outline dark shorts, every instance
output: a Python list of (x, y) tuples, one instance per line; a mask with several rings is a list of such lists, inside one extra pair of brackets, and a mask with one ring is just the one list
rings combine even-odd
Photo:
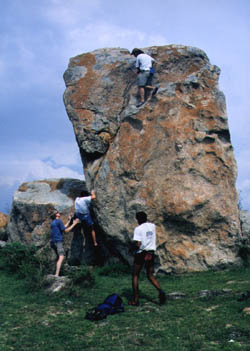
[(57, 252), (58, 256), (65, 256), (65, 251), (63, 246), (63, 242), (51, 242), (51, 248), (52, 248)]
[(91, 214), (83, 214), (79, 212), (77, 212), (74, 214), (74, 218), (76, 218), (80, 219), (81, 222), (85, 222), (88, 226), (89, 227), (90, 227), (94, 224), (92, 219), (90, 215)]
[(155, 255), (154, 251), (143, 251), (140, 253), (135, 254), (134, 263), (134, 264), (138, 265), (149, 264), (149, 263), (154, 264), (155, 256)]
[(145, 87), (147, 85), (151, 85), (152, 83), (152, 74), (151, 76), (150, 71), (141, 71), (137, 76), (137, 85), (140, 87)]

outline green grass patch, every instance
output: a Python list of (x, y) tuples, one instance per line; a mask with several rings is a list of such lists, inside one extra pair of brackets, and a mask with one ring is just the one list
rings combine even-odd
[[(126, 304), (131, 298), (131, 277), (126, 268), (113, 266), (104, 269), (94, 268), (90, 271), (85, 266), (74, 273), (72, 277), (77, 288), (77, 294), (72, 293), (72, 288), (50, 295), (41, 289), (33, 291), (27, 291), (26, 279), (17, 279), (16, 275), (0, 270), (0, 351), (36, 351), (52, 351), (111, 350), (180, 351), (225, 351), (250, 350), (250, 316), (241, 312), (244, 308), (250, 306), (250, 299), (239, 303), (236, 298), (242, 293), (250, 289), (250, 268), (198, 273), (178, 276), (157, 276), (162, 287), (167, 293), (180, 292), (185, 294), (185, 298), (174, 300), (168, 300), (165, 306), (159, 306), (157, 292), (150, 284), (143, 272), (140, 281), (140, 307), (131, 307)], [(122, 297), (126, 312), (111, 316), (104, 320), (96, 322), (91, 322), (84, 319), (86, 312), (102, 302), (106, 296), (114, 292), (118, 293)], [(200, 297), (200, 291), (208, 290), (221, 292), (223, 288), (228, 290), (222, 295)]]

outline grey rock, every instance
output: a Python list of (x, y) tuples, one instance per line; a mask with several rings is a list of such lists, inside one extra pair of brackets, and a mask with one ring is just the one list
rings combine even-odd
[(46, 275), (48, 276), (44, 277), (43, 284), (44, 287), (47, 292), (52, 293), (56, 293), (67, 287), (70, 283), (71, 281), (68, 277), (62, 276), (56, 277), (58, 276), (52, 275)]
[(6, 246), (7, 242), (5, 241), (0, 241), (0, 248), (4, 248), (2, 247)]
[(199, 292), (199, 297), (204, 298), (210, 298), (212, 297), (225, 295), (230, 294), (232, 293), (232, 289), (223, 289), (221, 290), (203, 290)]
[(87, 72), (87, 68), (85, 67), (79, 66), (75, 66), (70, 68), (64, 73), (64, 79), (66, 86), (73, 85), (77, 83), (80, 79), (84, 77)]
[(246, 245), (250, 245), (250, 214), (249, 212), (245, 210), (242, 210), (238, 213), (240, 213), (240, 217), (242, 233), (242, 239)]
[(171, 293), (170, 293), (166, 295), (167, 297), (167, 299), (171, 300), (175, 300), (185, 298), (186, 296), (186, 294), (182, 292), (173, 292)]
[[(50, 234), (50, 226), (51, 220), (50, 215), (56, 211), (61, 212), (61, 218), (64, 224), (68, 221), (68, 216), (74, 214), (74, 199), (78, 196), (82, 190), (87, 190), (85, 182), (77, 179), (49, 179), (45, 180), (37, 181), (22, 184), (15, 193), (10, 217), (10, 221), (7, 227), (8, 237), (8, 242), (13, 242), (18, 241), (27, 245), (33, 245), (37, 247), (41, 255), (46, 255), (50, 261), (54, 261), (56, 257), (52, 249), (49, 248)], [(78, 264), (85, 260), (91, 260), (93, 255), (89, 241), (89, 234), (79, 225), (71, 232), (64, 234), (64, 246), (66, 250), (69, 262), (76, 262)]]

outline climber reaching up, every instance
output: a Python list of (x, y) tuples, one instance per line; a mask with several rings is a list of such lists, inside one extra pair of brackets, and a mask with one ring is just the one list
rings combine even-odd
[(96, 238), (96, 234), (94, 228), (94, 223), (91, 216), (90, 211), (90, 209), (91, 201), (95, 199), (96, 197), (95, 192), (96, 191), (92, 190), (90, 195), (87, 191), (82, 191), (80, 195), (80, 197), (75, 198), (75, 213), (73, 218), (78, 218), (81, 222), (85, 222), (86, 224), (90, 229), (94, 245), (94, 246), (98, 246), (98, 244)]

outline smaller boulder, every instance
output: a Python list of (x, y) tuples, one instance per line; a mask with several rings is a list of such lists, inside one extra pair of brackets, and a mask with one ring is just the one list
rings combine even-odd
[[(61, 212), (61, 219), (64, 224), (68, 221), (68, 217), (74, 213), (74, 200), (81, 192), (86, 190), (85, 182), (78, 179), (46, 179), (22, 184), (15, 193), (14, 196), (10, 218), (10, 221), (7, 227), (9, 242), (20, 242), (25, 245), (33, 245), (38, 248), (39, 254), (46, 255), (50, 261), (55, 260), (55, 256), (49, 245), (50, 239), (50, 231), (51, 215), (56, 211)], [(84, 238), (81, 229), (77, 226), (75, 230), (64, 235), (64, 247), (68, 258), (72, 261), (82, 261)]]
[(8, 239), (7, 230), (7, 226), (9, 222), (9, 216), (1, 212), (0, 213), (0, 240), (3, 241), (7, 241)]
[(71, 280), (67, 277), (63, 276), (56, 277), (58, 276), (52, 275), (47, 275), (44, 279), (43, 283), (45, 288), (47, 292), (52, 293), (58, 292), (70, 284)]

